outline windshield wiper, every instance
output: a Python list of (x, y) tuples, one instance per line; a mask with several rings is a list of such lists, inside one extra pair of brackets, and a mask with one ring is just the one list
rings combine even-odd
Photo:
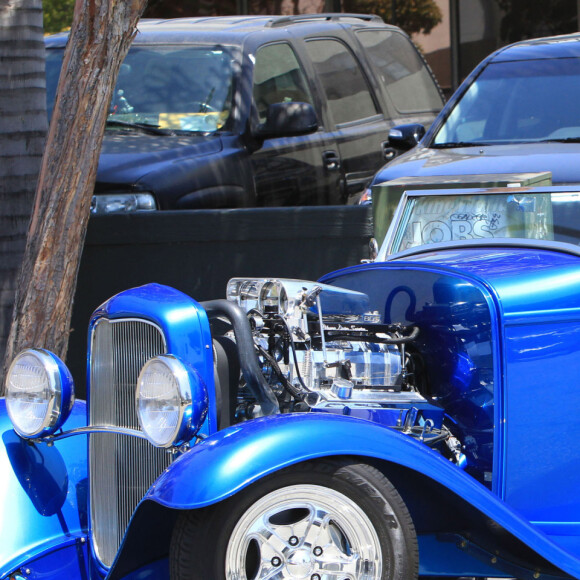
[(580, 137), (567, 137), (565, 138), (553, 138), (543, 139), (539, 141), (535, 142), (544, 143), (554, 142), (563, 143), (580, 143)]
[(113, 119), (109, 118), (106, 122), (106, 126), (111, 127), (120, 127), (137, 129), (153, 135), (163, 135), (165, 136), (174, 134), (173, 131), (167, 129), (163, 129), (156, 125), (145, 123), (140, 122), (134, 123), (117, 119)]
[(448, 142), (435, 144), (431, 144), (429, 148), (439, 148), (443, 149), (448, 148), (473, 147), (489, 145), (489, 143), (481, 142), (465, 142), (460, 141), (456, 142)]

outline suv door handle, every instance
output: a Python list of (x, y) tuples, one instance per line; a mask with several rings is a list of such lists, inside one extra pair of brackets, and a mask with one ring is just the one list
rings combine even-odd
[(328, 150), (323, 152), (322, 156), (324, 165), (327, 170), (332, 171), (338, 170), (340, 167), (340, 157), (337, 152), (332, 150)]

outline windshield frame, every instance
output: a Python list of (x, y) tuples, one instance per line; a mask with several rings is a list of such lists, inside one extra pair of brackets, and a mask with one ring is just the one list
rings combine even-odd
[[(492, 195), (517, 196), (540, 196), (549, 195), (555, 197), (549, 201), (563, 202), (570, 201), (578, 206), (580, 213), (580, 187), (570, 186), (548, 186), (544, 187), (513, 187), (413, 190), (405, 191), (402, 195), (384, 239), (379, 250), (376, 261), (384, 261), (396, 256), (427, 252), (438, 247), (474, 247), (504, 244), (547, 247), (551, 245), (559, 248), (568, 247), (571, 253), (577, 253), (580, 248), (578, 244), (566, 241), (518, 237), (483, 237), (475, 239), (450, 241), (418, 244), (411, 247), (401, 249), (401, 244), (416, 202), (420, 198), (433, 198), (442, 197), (450, 199), (469, 196), (488, 196)], [(580, 224), (577, 231), (577, 239), (580, 244)], [(562, 223), (556, 226), (562, 228)]]

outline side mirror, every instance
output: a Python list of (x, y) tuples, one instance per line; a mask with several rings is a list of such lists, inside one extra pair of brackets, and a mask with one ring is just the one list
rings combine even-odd
[(424, 136), (426, 131), (424, 126), (419, 124), (409, 124), (405, 125), (400, 125), (390, 129), (388, 139), (390, 145), (400, 150), (406, 151), (416, 146)]
[(258, 125), (252, 132), (253, 136), (263, 139), (277, 137), (286, 137), (303, 135), (315, 132), (318, 128), (318, 124), (316, 114), (311, 104), (299, 102), (289, 102), (287, 103), (276, 103), (268, 106), (265, 123)]

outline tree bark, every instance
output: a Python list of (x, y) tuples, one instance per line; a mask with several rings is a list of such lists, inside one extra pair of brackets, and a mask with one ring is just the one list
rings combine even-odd
[[(9, 332), (18, 277), (26, 243), (26, 235), (47, 132), (45, 77), (45, 52), (43, 39), (42, 0), (0, 0), (0, 119), (0, 362), (3, 358)], [(3, 386), (2, 370), (0, 366), (0, 394)]]
[[(71, 33), (64, 58), (55, 105), (42, 164), (28, 233), (26, 249), (15, 302), (14, 313), (5, 359), (5, 365), (22, 349), (31, 346), (47, 348), (64, 358), (66, 353), (77, 273), (83, 248), (101, 146), (112, 93), (120, 67), (135, 33), (137, 23), (146, 5), (146, 0), (77, 0)], [(106, 275), (105, 271), (94, 275)]]

